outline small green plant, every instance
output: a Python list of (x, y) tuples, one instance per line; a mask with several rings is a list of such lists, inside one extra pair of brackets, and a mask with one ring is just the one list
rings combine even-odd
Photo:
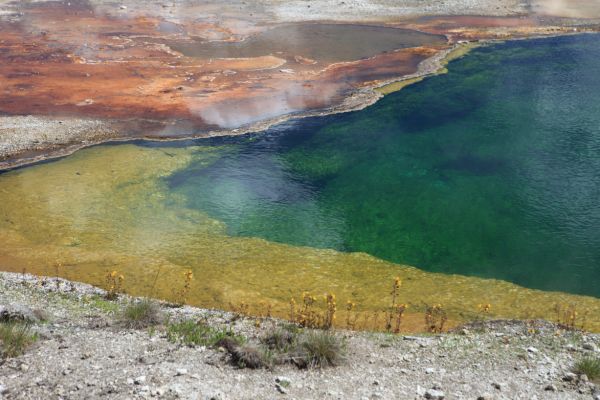
[(93, 295), (83, 301), (87, 302), (91, 306), (100, 310), (108, 314), (112, 314), (117, 312), (120, 308), (119, 304), (109, 300), (107, 300), (102, 296), (97, 295)]
[(37, 334), (31, 331), (31, 324), (27, 323), (8, 322), (4, 323), (0, 323), (0, 359), (15, 357), (23, 354), (27, 347), (34, 343), (38, 338)]
[(155, 301), (148, 299), (144, 299), (135, 301), (126, 306), (122, 313), (122, 322), (126, 327), (134, 329), (141, 329), (160, 324), (163, 320), (163, 315), (159, 305)]
[(575, 363), (573, 370), (576, 373), (581, 375), (585, 374), (589, 379), (595, 382), (600, 382), (600, 358), (590, 356), (586, 356)]
[(339, 365), (345, 358), (345, 344), (341, 341), (332, 333), (325, 331), (312, 331), (304, 334), (301, 338), (299, 342), (295, 363), (300, 366), (304, 366), (310, 368), (319, 368)]
[(174, 343), (178, 343), (190, 346), (198, 345), (213, 346), (217, 345), (223, 338), (230, 338), (239, 343), (244, 343), (246, 339), (241, 336), (236, 334), (230, 330), (213, 328), (200, 321), (188, 320), (178, 321), (167, 325), (167, 339)]

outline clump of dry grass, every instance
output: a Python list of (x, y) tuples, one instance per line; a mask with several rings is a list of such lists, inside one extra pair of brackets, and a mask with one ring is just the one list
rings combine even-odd
[(27, 323), (13, 322), (7, 322), (5, 323), (0, 323), (0, 359), (16, 357), (24, 353), (27, 348), (36, 341), (38, 337), (37, 334), (31, 331), (31, 324)]
[(266, 368), (271, 366), (272, 362), (269, 352), (262, 349), (256, 346), (248, 344), (240, 344), (238, 341), (231, 337), (227, 337), (220, 340), (217, 344), (227, 350), (231, 357), (232, 362), (241, 368), (248, 368), (253, 369)]
[(149, 299), (143, 299), (138, 301), (133, 302), (126, 306), (122, 313), (122, 322), (125, 327), (133, 329), (141, 329), (160, 324), (163, 322), (163, 314), (158, 303)]
[(302, 335), (298, 343), (296, 354), (294, 361), (299, 367), (320, 368), (339, 365), (346, 359), (346, 352), (345, 345), (337, 336), (330, 332), (322, 331), (311, 331)]
[(289, 351), (297, 342), (297, 334), (296, 330), (279, 328), (274, 331), (268, 334), (262, 338), (262, 343), (267, 346), (268, 350), (276, 351), (280, 353), (284, 353)]
[(276, 329), (262, 338), (260, 346), (240, 343), (232, 338), (225, 338), (217, 343), (229, 353), (234, 364), (244, 368), (269, 368), (276, 364), (291, 363), (300, 368), (320, 368), (340, 365), (345, 359), (345, 343), (330, 331), (320, 330), (312, 330), (301, 333), (296, 326), (287, 326)]
[(573, 370), (577, 374), (581, 375), (585, 374), (589, 379), (595, 382), (600, 381), (600, 358), (590, 356), (586, 356), (575, 363)]

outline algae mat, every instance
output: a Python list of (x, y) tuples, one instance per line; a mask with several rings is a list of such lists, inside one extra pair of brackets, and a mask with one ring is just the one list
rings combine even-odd
[[(600, 322), (592, 317), (600, 314), (600, 300), (594, 298), (526, 289), (503, 281), (423, 272), (415, 268), (389, 263), (362, 253), (349, 253), (280, 244), (260, 239), (228, 236), (223, 223), (185, 206), (185, 198), (171, 191), (164, 178), (192, 164), (208, 167), (218, 159), (217, 154), (232, 150), (226, 147), (149, 148), (129, 144), (116, 146), (100, 146), (84, 150), (62, 160), (18, 170), (0, 175), (0, 241), (0, 269), (51, 275), (57, 273), (68, 278), (103, 285), (106, 272), (116, 270), (125, 274), (125, 289), (131, 293), (168, 298), (183, 285), (183, 273), (190, 268), (195, 274), (188, 302), (206, 307), (229, 308), (230, 304), (249, 303), (257, 310), (261, 302), (273, 303), (275, 315), (287, 316), (288, 300), (304, 291), (320, 294), (331, 292), (337, 294), (338, 303), (347, 299), (357, 302), (359, 311), (381, 310), (388, 306), (392, 281), (397, 275), (404, 281), (398, 300), (414, 305), (413, 316), (408, 316), (406, 330), (422, 329), (422, 314), (415, 313), (423, 303), (444, 304), (453, 323), (476, 317), (478, 303), (492, 303), (492, 316), (525, 318), (540, 317), (552, 318), (555, 304), (575, 304), (579, 310), (589, 312), (588, 328), (600, 330)], [(158, 272), (158, 283), (152, 292), (151, 287)]]

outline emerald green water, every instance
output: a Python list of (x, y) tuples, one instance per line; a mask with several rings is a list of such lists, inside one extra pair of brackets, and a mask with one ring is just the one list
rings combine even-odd
[(209, 146), (219, 143), (218, 158), (209, 164), (197, 162), (167, 178), (170, 190), (185, 196), (188, 205), (224, 222), (230, 235), (253, 237), (297, 245), (363, 252), (394, 262), (410, 264), (426, 270), (498, 278), (530, 287), (600, 296), (600, 37), (594, 34), (560, 38), (512, 42), (474, 50), (471, 54), (450, 64), (448, 74), (434, 77), (389, 96), (368, 109), (359, 112), (296, 122), (248, 138), (197, 142), (186, 145)]

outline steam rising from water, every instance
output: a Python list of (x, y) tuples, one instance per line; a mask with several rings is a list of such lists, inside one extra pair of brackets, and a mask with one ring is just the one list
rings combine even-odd
[(275, 118), (284, 115), (312, 108), (319, 108), (330, 103), (333, 97), (339, 94), (340, 87), (330, 84), (322, 84), (317, 88), (305, 87), (300, 83), (290, 82), (281, 87), (264, 91), (254, 96), (238, 100), (226, 100), (208, 105), (201, 103), (189, 102), (188, 106), (191, 113), (201, 118), (207, 123), (227, 129), (233, 129), (262, 120)]
[(575, 18), (600, 18), (600, 2), (597, 0), (536, 0), (534, 3), (533, 10), (539, 13), (557, 16)]

